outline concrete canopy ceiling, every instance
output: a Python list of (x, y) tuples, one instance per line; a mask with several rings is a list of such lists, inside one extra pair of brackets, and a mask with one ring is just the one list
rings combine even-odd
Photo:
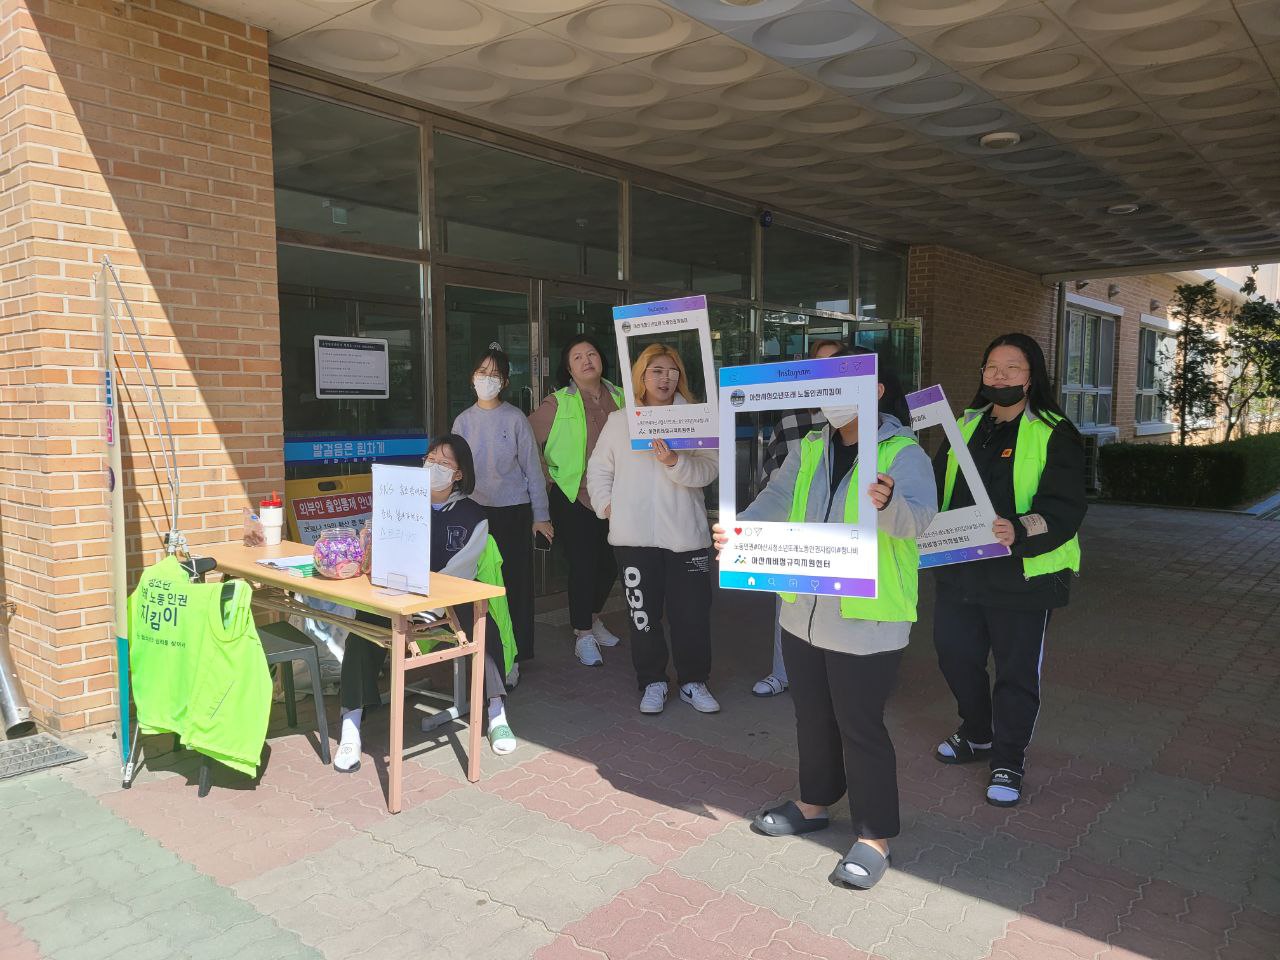
[[(273, 55), (483, 121), (672, 175), (751, 200), (905, 243), (942, 243), (1036, 273), (1130, 268), (1146, 264), (1280, 260), (1280, 0), (198, 0), (201, 6), (269, 28)], [(979, 143), (986, 134), (1008, 131), (1020, 137), (1017, 145), (993, 150)]]

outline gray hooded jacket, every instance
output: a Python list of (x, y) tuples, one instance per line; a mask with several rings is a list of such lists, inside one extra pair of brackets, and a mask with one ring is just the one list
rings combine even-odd
[[(795, 603), (781, 603), (780, 623), (784, 630), (820, 648), (848, 654), (867, 655), (905, 648), (912, 623), (842, 619), (838, 597), (799, 594)], [(932, 520), (937, 511), (937, 492), (930, 459), (917, 444), (902, 449), (888, 472), (894, 481), (893, 496), (885, 508), (877, 514), (877, 527), (895, 537), (916, 538)], [(748, 521), (787, 521), (801, 462), (799, 443), (792, 445), (785, 460), (750, 507), (737, 516)], [(809, 522), (841, 522), (852, 470), (841, 481), (832, 498), (830, 488), (831, 466), (827, 451), (833, 434), (830, 426), (823, 426), (824, 454), (811, 485), (805, 520)], [(914, 437), (913, 433), (892, 416), (881, 413), (877, 441), (881, 442), (895, 435)], [(860, 470), (859, 483), (872, 483), (870, 471)]]

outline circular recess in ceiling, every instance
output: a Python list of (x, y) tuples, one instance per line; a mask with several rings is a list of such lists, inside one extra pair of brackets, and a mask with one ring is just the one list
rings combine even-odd
[(641, 165), (650, 164), (661, 166), (673, 166), (705, 159), (709, 153), (701, 145), (672, 140), (663, 140), (638, 145), (628, 150), (628, 158)]
[(543, 21), (571, 13), (582, 8), (584, 0), (495, 0), (491, 5), (519, 18), (536, 22)]
[(282, 45), (290, 55), (300, 54), (310, 62), (335, 70), (363, 73), (389, 73), (409, 68), (417, 58), (393, 38), (365, 31), (333, 28), (305, 32)]
[(979, 140), (979, 146), (989, 150), (996, 151), (1007, 150), (1020, 144), (1022, 140), (1021, 134), (1015, 131), (995, 131), (981, 136)]
[(434, 102), (465, 103), (484, 103), (499, 99), (510, 94), (511, 87), (505, 80), (485, 71), (462, 66), (451, 66), (444, 63), (435, 63), (413, 70), (395, 79), (396, 88), (415, 97)]
[(618, 71), (605, 71), (580, 77), (566, 84), (565, 90), (574, 100), (584, 102), (594, 106), (613, 107), (620, 109), (643, 107), (663, 100), (669, 93), (665, 85), (652, 78), (642, 74)]
[(684, 17), (677, 17), (669, 10), (654, 4), (616, 3), (593, 7), (569, 18), (564, 25), (565, 32), (571, 40), (591, 50), (606, 54), (639, 56), (659, 52), (684, 43), (694, 34), (694, 22)]
[(610, 119), (584, 121), (567, 129), (564, 134), (584, 146), (606, 149), (615, 149), (632, 146), (652, 139), (652, 134), (637, 124)]
[(803, 10), (782, 16), (763, 25), (752, 34), (751, 44), (766, 55), (783, 60), (801, 61), (825, 59), (854, 51), (871, 43), (883, 29), (878, 22), (850, 5), (849, 9)]
[(572, 79), (588, 71), (591, 65), (588, 57), (570, 44), (545, 34), (529, 31), (524, 34), (490, 43), (479, 50), (477, 57), (482, 66), (502, 75), (520, 79), (554, 81)]
[(719, 95), (729, 105), (740, 109), (761, 112), (777, 111), (802, 108), (813, 104), (829, 94), (821, 86), (795, 74), (781, 73), (744, 81), (721, 91)]
[(956, 109), (975, 100), (979, 95), (978, 91), (967, 84), (948, 79), (937, 78), (923, 80), (882, 91), (873, 98), (873, 106), (888, 113), (899, 115), (914, 115), (927, 114)]
[(935, 68), (935, 62), (923, 53), (901, 47), (887, 45), (867, 49), (835, 58), (823, 63), (818, 69), (818, 77), (822, 82), (834, 87), (849, 90), (873, 89), (903, 84), (922, 78)]
[(368, 17), (390, 35), (413, 42), (434, 46), (452, 46), (462, 48), (490, 41), (510, 31), (506, 25), (511, 23), (488, 9), (469, 0), (433, 0), (429, 3), (422, 3), (417, 0), (379, 0), (368, 8)]
[(1050, 15), (1045, 17), (1012, 14), (1003, 16), (977, 19), (948, 29), (934, 38), (930, 46), (944, 61), (974, 64), (1012, 59), (1038, 52), (1051, 45), (1062, 36), (1063, 26)]
[(1180, 139), (1167, 132), (1166, 128), (1155, 128), (1099, 138), (1081, 146), (1087, 153), (1105, 156), (1120, 156), (1139, 153), (1155, 148), (1170, 149), (1181, 146)]
[(985, 196), (1004, 191), (1010, 187), (1007, 180), (982, 176), (948, 185), (946, 192), (967, 197), (974, 197)]
[(844, 99), (825, 102), (786, 112), (775, 119), (776, 124), (790, 131), (809, 134), (830, 134), (854, 130), (877, 121), (877, 116)]
[(717, 149), (746, 150), (773, 145), (783, 140), (783, 134), (775, 129), (772, 125), (747, 122), (732, 122), (707, 131), (700, 137), (705, 143)]
[(659, 55), (648, 64), (654, 74), (673, 83), (701, 85), (720, 85), (746, 80), (761, 72), (766, 62), (729, 38), (715, 38), (689, 44)]
[[(1005, 111), (996, 107), (975, 106), (967, 108), (949, 110), (920, 119), (917, 124), (919, 129), (931, 135), (947, 137), (971, 136), (1007, 127), (1013, 118)], [(1008, 149), (1018, 144), (1010, 144), (1004, 149)]]
[(919, 28), (940, 27), (989, 15), (1006, 5), (1007, 0), (872, 0), (870, 8), (875, 15), (886, 22), (905, 27)]
[(960, 182), (979, 176), (981, 171), (976, 166), (960, 162), (949, 162), (938, 165), (910, 171), (908, 175), (913, 181), (928, 184), (943, 185)]
[(1113, 162), (1127, 169), (1144, 168), (1151, 169), (1171, 167), (1184, 169), (1188, 166), (1197, 162), (1198, 158), (1190, 152), (1185, 150), (1155, 150), (1124, 154), (1116, 157)]
[(880, 153), (897, 148), (913, 144), (917, 141), (913, 135), (892, 125), (885, 124), (857, 130), (831, 137), (826, 145), (834, 149), (859, 154), (869, 154)]
[(1041, 147), (992, 158), (990, 165), (993, 169), (1005, 170), (1014, 172), (1044, 168), (1066, 163), (1075, 159), (1075, 154), (1070, 151), (1053, 147)]
[(1096, 31), (1124, 31), (1145, 29), (1171, 20), (1183, 18), (1213, 4), (1214, 0), (1118, 0), (1075, 0), (1063, 14), (1065, 21), (1087, 30)]
[(904, 171), (924, 169), (940, 165), (950, 160), (952, 156), (949, 152), (930, 146), (921, 145), (900, 148), (880, 154), (876, 159), (877, 165), (891, 170), (900, 170)]
[(750, 167), (745, 164), (735, 156), (714, 156), (686, 164), (682, 170), (694, 179), (714, 181), (722, 181), (736, 179), (749, 175), (752, 171)]
[(830, 153), (817, 144), (800, 142), (779, 143), (773, 146), (753, 151), (750, 159), (767, 167), (797, 168), (819, 163), (829, 158)]
[(1113, 204), (1107, 207), (1105, 212), (1110, 215), (1117, 216), (1126, 216), (1136, 213), (1141, 209), (1138, 204), (1127, 202)]
[(523, 128), (531, 127), (542, 128), (562, 126), (585, 119), (585, 111), (580, 105), (564, 99), (535, 94), (512, 97), (498, 102), (488, 108), (490, 113), (495, 119)]
[(1066, 117), (1103, 110), (1134, 99), (1132, 95), (1120, 82), (1099, 81), (1082, 83), (1043, 91), (1019, 102), (1019, 110), (1032, 117), (1049, 119)]
[(1085, 48), (1079, 47), (1070, 50), (1053, 50), (1021, 57), (990, 66), (979, 77), (983, 87), (996, 93), (1009, 94), (1035, 91), (1064, 86), (1093, 78), (1102, 69), (1099, 61)]
[(871, 197), (892, 190), (897, 189), (902, 185), (900, 180), (880, 174), (866, 176), (857, 181), (842, 188), (842, 192), (853, 196), (864, 197)]
[(641, 123), (664, 130), (704, 130), (721, 123), (727, 122), (731, 117), (730, 113), (717, 103), (710, 100), (675, 99), (655, 104), (642, 110), (635, 117)]
[(772, 173), (754, 173), (749, 176), (735, 183), (735, 187), (754, 193), (764, 193), (768, 194), (785, 190), (793, 185), (793, 181), (784, 175)]
[(1227, 29), (1223, 21), (1208, 19), (1183, 19), (1123, 34), (1106, 46), (1106, 56), (1111, 63), (1124, 66), (1146, 67), (1167, 64), (1173, 61), (1188, 60), (1219, 53), (1236, 39), (1236, 35)]
[(831, 160), (806, 167), (800, 175), (806, 180), (819, 183), (839, 184), (852, 182), (868, 175), (868, 168), (859, 161), (849, 160)]
[(1259, 67), (1256, 61), (1237, 55), (1225, 55), (1198, 59), (1190, 62), (1166, 65), (1126, 79), (1144, 96), (1174, 96), (1199, 93), (1235, 84), (1260, 75)]
[(1124, 107), (1105, 110), (1094, 113), (1080, 115), (1052, 124), (1051, 129), (1060, 137), (1073, 139), (1094, 138), (1141, 129), (1152, 125), (1156, 122), (1156, 118), (1144, 110)]
[(1274, 87), (1244, 86), (1185, 96), (1173, 103), (1164, 105), (1161, 110), (1170, 118), (1192, 120), (1206, 118), (1214, 118), (1274, 107), (1278, 101)]

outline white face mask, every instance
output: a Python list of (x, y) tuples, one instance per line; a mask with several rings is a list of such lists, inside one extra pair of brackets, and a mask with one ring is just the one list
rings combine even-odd
[(502, 389), (502, 382), (499, 378), (485, 375), (478, 375), (473, 378), (473, 386), (479, 399), (486, 401), (496, 398)]
[(853, 421), (856, 417), (858, 412), (856, 406), (837, 406), (833, 407), (821, 407), (821, 413), (834, 429), (839, 429)]
[(430, 484), (433, 491), (440, 491), (450, 487), (455, 483), (454, 476), (455, 470), (447, 465), (439, 463), (428, 463), (430, 474)]

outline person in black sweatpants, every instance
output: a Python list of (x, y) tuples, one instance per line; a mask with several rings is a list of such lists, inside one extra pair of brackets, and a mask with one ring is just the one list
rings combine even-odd
[[(854, 656), (820, 648), (784, 630), (782, 634), (782, 654), (793, 688), (810, 693), (794, 700), (798, 741), (804, 745), (799, 752), (799, 794), (808, 803), (826, 808), (834, 805), (848, 792), (850, 809), (857, 818), (852, 825), (855, 836), (886, 841), (901, 833), (896, 785), (896, 754), (883, 718), (887, 702), (895, 687), (904, 649)], [(846, 771), (857, 772), (850, 782), (846, 782)]]
[(488, 532), (494, 539), (502, 558), (502, 571), (504, 583), (509, 584), (506, 596), (517, 648), (516, 661), (521, 662), (534, 659), (534, 621), (532, 543), (530, 534), (534, 515), (530, 502), (507, 506), (486, 506), (482, 508), (488, 521)]
[(557, 485), (552, 484), (549, 490), (550, 509), (559, 544), (564, 547), (568, 568), (570, 624), (577, 631), (590, 631), (604, 607), (618, 574), (614, 548), (608, 542), (609, 522), (596, 516), (592, 510), (577, 501), (571, 503)]
[(662, 627), (663, 611), (668, 615), (671, 652), (679, 685), (708, 682), (711, 667), (710, 614), (711, 596), (710, 551), (706, 549), (678, 553), (655, 547), (615, 547), (622, 570), (622, 579), (631, 625), (632, 658), (640, 691), (652, 683), (666, 683), (668, 659), (668, 650)]

